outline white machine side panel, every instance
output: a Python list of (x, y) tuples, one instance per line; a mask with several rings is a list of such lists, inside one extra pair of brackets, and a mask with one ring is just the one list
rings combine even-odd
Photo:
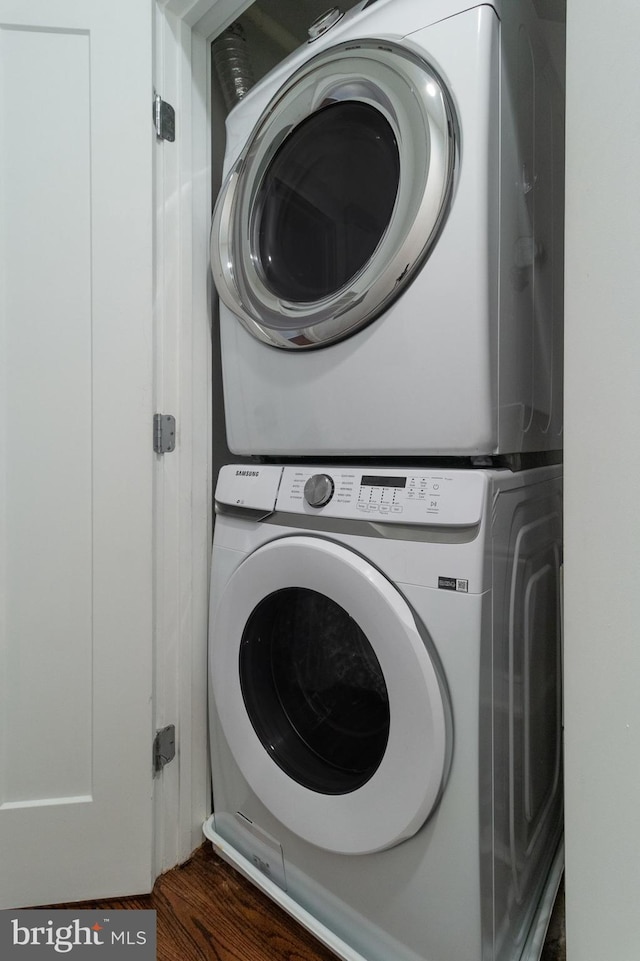
[(494, 581), (492, 667), (492, 746), (485, 742), (485, 763), (494, 763), (493, 794), (493, 865), (485, 864), (485, 882), (494, 892), (499, 909), (494, 915), (495, 961), (511, 959), (510, 932), (520, 929), (525, 938), (533, 907), (541, 890), (561, 833), (562, 813), (561, 754), (561, 700), (560, 568), (562, 544), (562, 490), (557, 468), (539, 472), (539, 476), (556, 474), (555, 480), (500, 492), (495, 509), (493, 575)]
[(556, 20), (539, 20), (533, 3), (504, 3), (501, 24), (503, 54), (501, 84), (501, 279), (500, 384), (499, 430), (502, 450), (538, 450), (562, 448), (564, 153), (564, 22), (559, 11)]

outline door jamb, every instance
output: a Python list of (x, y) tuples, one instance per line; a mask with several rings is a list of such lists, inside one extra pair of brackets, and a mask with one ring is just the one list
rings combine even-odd
[(212, 202), (211, 169), (210, 41), (249, 5), (249, 0), (155, 0), (154, 81), (156, 92), (176, 109), (176, 137), (173, 143), (158, 140), (154, 147), (155, 251), (155, 327), (156, 411), (177, 417), (176, 451), (156, 456), (155, 493), (155, 584), (156, 588), (154, 694), (155, 729), (175, 723), (177, 756), (154, 780), (154, 864), (155, 876), (188, 858), (203, 839), (201, 826), (212, 810), (207, 730), (207, 639), (209, 572), (213, 519), (211, 315), (214, 294), (208, 263), (208, 241)]

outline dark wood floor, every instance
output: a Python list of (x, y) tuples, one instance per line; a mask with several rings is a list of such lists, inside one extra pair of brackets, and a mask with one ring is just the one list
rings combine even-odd
[[(153, 909), (157, 911), (158, 961), (336, 961), (336, 957), (233, 869), (217, 857), (208, 843), (197, 850), (187, 863), (168, 872), (158, 879), (150, 895), (125, 899), (56, 906), (61, 907), (115, 909)], [(542, 961), (565, 961), (564, 942), (563, 901), (561, 892), (553, 917)]]

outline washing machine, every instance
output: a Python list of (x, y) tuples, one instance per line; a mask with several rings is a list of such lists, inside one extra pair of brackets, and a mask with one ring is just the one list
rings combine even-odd
[(211, 233), (211, 267), (220, 298), (220, 330), (228, 444), (233, 453), (281, 458), (348, 456), (490, 455), (562, 448), (562, 387), (564, 3), (512, 0), (471, 3), (454, 0), (366, 0), (341, 18), (334, 10), (325, 29), (259, 82), (228, 116), (224, 182), (216, 204)]
[(559, 587), (562, 483), (560, 467), (542, 467), (530, 471), (283, 466), (224, 466), (217, 485), (210, 616), (210, 731), (214, 813), (204, 827), (217, 852), (301, 922), (344, 961), (531, 961), (538, 958), (562, 867), (561, 707)]

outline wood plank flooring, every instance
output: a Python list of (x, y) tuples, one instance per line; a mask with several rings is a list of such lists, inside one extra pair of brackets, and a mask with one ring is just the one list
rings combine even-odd
[[(151, 895), (115, 900), (77, 903), (55, 907), (115, 909), (153, 909), (157, 911), (157, 961), (336, 961), (335, 956), (233, 869), (214, 854), (210, 844), (206, 843), (196, 851), (189, 861), (158, 878)], [(563, 903), (561, 891), (550, 928), (542, 961), (565, 961)]]

